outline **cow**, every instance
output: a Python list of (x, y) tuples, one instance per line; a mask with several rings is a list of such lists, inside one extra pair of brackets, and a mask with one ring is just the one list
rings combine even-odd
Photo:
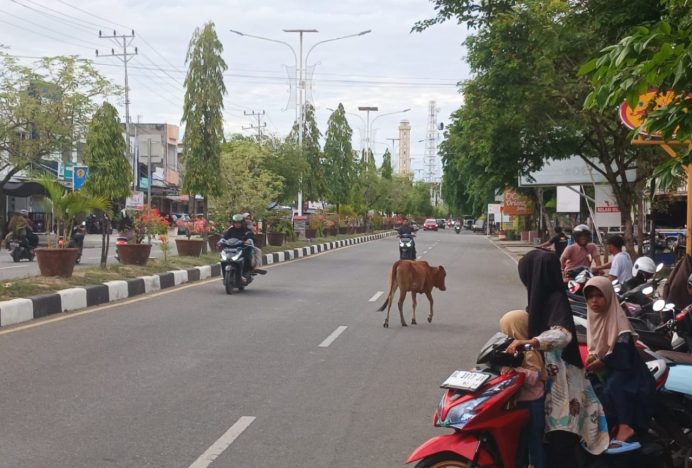
[(398, 306), (402, 326), (407, 327), (404, 317), (402, 308), (407, 292), (411, 292), (413, 307), (412, 325), (417, 324), (415, 314), (417, 305), (416, 294), (426, 294), (430, 304), (430, 311), (427, 321), (431, 323), (433, 316), (433, 300), (431, 292), (434, 286), (442, 291), (446, 291), (445, 282), (446, 273), (443, 266), (431, 267), (426, 261), (414, 260), (399, 260), (394, 263), (390, 272), (389, 289), (386, 301), (377, 311), (382, 311), (387, 307), (387, 315), (383, 326), (388, 329), (393, 296), (398, 287), (400, 291)]

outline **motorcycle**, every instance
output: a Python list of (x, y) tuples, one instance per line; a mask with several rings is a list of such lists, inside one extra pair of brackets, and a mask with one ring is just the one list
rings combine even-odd
[(124, 245), (128, 243), (128, 237), (121, 235), (116, 238), (115, 247), (115, 260), (120, 261), (118, 249), (119, 246)]
[(217, 243), (221, 249), (220, 258), (221, 269), (223, 277), (223, 283), (227, 294), (233, 294), (234, 289), (242, 290), (253, 281), (254, 274), (245, 272), (246, 258), (252, 254), (251, 250), (254, 244), (251, 240), (246, 241), (247, 243), (235, 238), (229, 239), (222, 239)]
[(415, 245), (413, 237), (416, 236), (413, 234), (403, 234), (399, 236), (399, 251), (401, 260), (416, 260)]
[(458, 234), (460, 233), (461, 229), (461, 225), (459, 224), (455, 224), (454, 227), (455, 233)]
[(33, 249), (31, 247), (26, 236), (11, 239), (8, 244), (8, 249), (12, 258), (15, 263), (19, 262), (23, 259), (28, 259), (29, 261), (33, 261), (34, 255)]
[[(527, 344), (515, 356), (503, 352), (513, 339), (501, 333), (496, 333), (483, 347), (477, 359), (478, 368), (468, 371), (456, 370), (441, 386), (445, 391), (433, 415), (434, 426), (454, 429), (454, 433), (433, 438), (419, 446), (409, 457), (405, 463), (418, 462), (415, 468), (452, 467), (466, 468), (485, 466), (512, 468), (518, 466), (517, 461), (523, 458), (523, 453), (519, 453), (521, 432), (528, 420), (528, 410), (515, 407), (514, 398), (523, 384), (524, 374), (512, 371), (504, 375), (499, 372), (502, 367), (518, 367), (523, 359), (522, 353), (531, 349)], [(661, 444), (642, 440), (642, 450), (635, 453), (642, 466), (661, 466), (659, 459), (666, 456)], [(657, 388), (661, 388), (668, 373), (665, 361), (644, 347), (639, 350), (646, 355), (647, 364), (657, 382)], [(603, 455), (594, 458), (593, 463), (597, 464), (620, 456)], [(579, 348), (584, 360), (587, 352), (586, 346), (582, 343)], [(650, 460), (648, 454), (652, 454), (657, 460)], [(594, 466), (590, 460), (587, 466)]]
[(72, 232), (68, 246), (70, 248), (78, 248), (79, 252), (77, 257), (75, 261), (76, 265), (80, 263), (83, 250), (84, 241), (85, 237), (86, 223), (83, 222), (80, 227), (75, 227)]

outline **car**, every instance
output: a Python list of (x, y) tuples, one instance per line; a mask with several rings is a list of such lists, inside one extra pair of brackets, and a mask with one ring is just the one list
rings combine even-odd
[(416, 222), (412, 222), (410, 226), (411, 226), (411, 229), (415, 232), (419, 230), (419, 227), (417, 223)]
[(476, 220), (472, 226), (472, 231), (475, 232), (483, 232), (485, 229), (485, 224), (484, 220), (479, 219), (477, 220)]
[(438, 228), (444, 229), (446, 228), (446, 224), (445, 220), (440, 218), (441, 219), (437, 219), (436, 221)]
[(434, 219), (426, 219), (423, 225), (423, 230), (426, 231), (430, 230), (437, 231), (438, 229), (438, 224), (436, 220)]

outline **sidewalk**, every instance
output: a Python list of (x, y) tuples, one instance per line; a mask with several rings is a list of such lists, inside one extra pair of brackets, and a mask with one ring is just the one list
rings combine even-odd
[(535, 245), (526, 241), (516, 241), (498, 240), (498, 236), (488, 236), (486, 237), (498, 247), (506, 252), (516, 260), (518, 261), (520, 259), (530, 251), (535, 249)]

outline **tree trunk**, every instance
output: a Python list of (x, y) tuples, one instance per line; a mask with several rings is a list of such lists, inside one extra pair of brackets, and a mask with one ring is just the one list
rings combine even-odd
[(208, 249), (208, 234), (206, 229), (208, 217), (208, 199), (206, 195), (203, 201), (203, 206), (204, 220), (205, 224), (202, 234), (203, 243), (202, 246), (202, 254), (207, 254), (208, 252), (207, 247)]
[(111, 228), (110, 225), (110, 219), (105, 216), (102, 225), (102, 246), (101, 253), (100, 266), (102, 269), (106, 269), (109, 247), (109, 241)]

